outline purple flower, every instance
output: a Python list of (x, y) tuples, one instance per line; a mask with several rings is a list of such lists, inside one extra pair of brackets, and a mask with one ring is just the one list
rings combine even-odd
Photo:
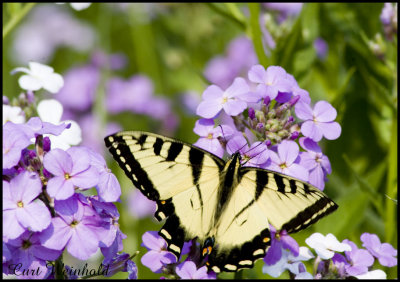
[(99, 82), (100, 78), (100, 71), (96, 67), (90, 66), (84, 66), (71, 69), (65, 74), (64, 79), (64, 86), (56, 95), (56, 99), (62, 103), (64, 107), (83, 112), (88, 110), (93, 104)]
[(291, 88), (293, 87), (293, 81), (289, 79), (286, 72), (282, 67), (276, 66), (271, 66), (266, 69), (266, 71), (262, 65), (255, 65), (249, 70), (248, 75), (250, 81), (258, 84), (257, 87), (256, 93), (262, 98), (268, 97), (272, 100), (277, 97), (279, 92), (291, 92)]
[(11, 122), (7, 122), (3, 127), (3, 169), (9, 169), (18, 164), (21, 157), (22, 150), (29, 146), (31, 143), (29, 138), (24, 132), (19, 130), (15, 128), (17, 125)]
[(103, 221), (95, 211), (90, 206), (82, 204), (79, 194), (75, 194), (66, 200), (59, 201), (55, 200), (55, 209), (58, 216), (53, 218), (49, 227), (40, 234), (40, 240), (43, 246), (51, 249), (62, 250), (65, 246), (71, 255), (81, 260), (86, 260), (96, 252), (98, 248), (99, 242), (104, 234), (105, 229), (103, 229)]
[(273, 226), (270, 226), (271, 236), (271, 245), (266, 254), (264, 260), (267, 265), (273, 265), (278, 262), (281, 258), (283, 249), (288, 249), (295, 257), (299, 255), (299, 246), (297, 242), (290, 236), (289, 236), (285, 230), (281, 230), (278, 234)]
[(352, 276), (363, 274), (367, 272), (368, 272), (368, 268), (373, 265), (374, 261), (374, 259), (372, 255), (366, 250), (362, 249), (358, 249), (356, 245), (351, 241), (350, 241), (346, 239), (342, 242), (351, 246), (352, 251), (345, 251), (346, 258), (347, 258), (349, 262), (350, 263), (345, 265), (345, 269), (347, 273), (348, 274)]
[[(16, 268), (15, 274), (17, 274), (18, 278), (27, 279), (36, 279), (45, 278), (48, 274), (48, 269), (46, 266), (46, 260), (52, 261), (56, 260), (61, 254), (61, 251), (49, 249), (41, 245), (39, 239), (38, 233), (33, 233), (26, 231), (18, 238), (13, 240), (9, 240), (7, 243), (13, 251), (12, 254), (12, 258), (9, 264), (9, 267), (14, 266), (20, 264), (23, 266), (19, 272)], [(33, 275), (31, 271), (26, 272), (22, 275), (22, 269), (34, 269), (36, 270)]]
[(241, 133), (240, 135), (235, 136), (228, 141), (227, 146), (227, 152), (231, 155), (239, 151), (242, 157), (242, 162), (244, 166), (260, 167), (268, 161), (269, 157), (269, 150), (266, 145), (262, 142), (255, 142), (249, 147), (247, 142)]
[(51, 218), (50, 212), (44, 203), (40, 200), (35, 200), (42, 191), (42, 185), (39, 176), (35, 173), (23, 172), (9, 182), (3, 181), (3, 236), (10, 239), (16, 238), (24, 232), (28, 228), (32, 231), (41, 231), (49, 226)]
[(129, 203), (127, 203), (130, 214), (139, 219), (149, 216), (153, 216), (156, 211), (156, 206), (155, 202), (150, 200), (146, 197), (137, 189), (133, 190), (132, 189), (129, 195), (128, 202)]
[(300, 165), (308, 169), (309, 173), (309, 183), (313, 185), (322, 191), (325, 185), (325, 180), (326, 174), (331, 174), (331, 166), (328, 157), (322, 154), (322, 150), (321, 149), (316, 142), (309, 138), (303, 137), (299, 139), (300, 146), (308, 152), (300, 152)]
[(200, 136), (200, 137), (193, 145), (197, 146), (220, 157), (222, 157), (224, 153), (224, 149), (218, 139), (220, 137), (227, 138), (233, 134), (233, 129), (226, 125), (222, 125), (214, 128), (214, 121), (211, 119), (201, 119), (195, 122), (195, 126), (193, 130), (196, 134)]
[(397, 3), (396, 6), (392, 4), (394, 3), (384, 3), (384, 6), (381, 12), (380, 17), (381, 22), (385, 25), (389, 25), (396, 19), (397, 21)]
[(307, 105), (301, 108), (295, 108), (295, 112), (298, 118), (302, 119), (304, 121), (301, 127), (301, 131), (305, 137), (309, 137), (316, 142), (320, 141), (324, 137), (329, 140), (333, 140), (338, 138), (341, 133), (341, 128), (338, 123), (333, 121), (336, 118), (337, 114), (336, 110), (329, 103), (325, 101), (320, 101), (315, 104), (314, 109)]
[(99, 180), (99, 174), (96, 168), (91, 165), (91, 159), (87, 150), (81, 147), (72, 147), (65, 151), (58, 149), (52, 150), (44, 156), (43, 163), (45, 169), (55, 176), (48, 180), (47, 189), (48, 194), (58, 200), (63, 200), (69, 198), (74, 194), (75, 186), (76, 186), (82, 189), (88, 189), (98, 184)]
[(206, 266), (200, 267), (202, 268), (197, 269), (196, 264), (192, 261), (185, 261), (176, 267), (176, 274), (182, 279), (216, 279), (216, 275), (214, 272), (208, 273), (207, 272), (207, 268)]
[(309, 175), (307, 169), (297, 163), (299, 159), (299, 148), (296, 142), (292, 141), (285, 140), (278, 144), (277, 153), (270, 151), (271, 162), (266, 168), (300, 179), (304, 181), (308, 181)]
[(119, 183), (116, 177), (107, 166), (107, 165), (104, 159), (101, 155), (97, 153), (92, 150), (88, 149), (90, 155), (91, 163), (90, 161), (91, 166), (96, 168), (99, 174), (98, 184), (96, 186), (100, 199), (105, 202), (113, 202), (118, 200), (121, 194), (121, 188)]
[(118, 113), (124, 111), (133, 111), (137, 113), (141, 113), (148, 108), (148, 103), (151, 99), (154, 91), (152, 81), (148, 77), (141, 75), (132, 76), (128, 81), (126, 81), (119, 78), (112, 78), (108, 81), (107, 86), (106, 106), (108, 110), (112, 113)]
[(316, 51), (318, 58), (323, 59), (326, 57), (328, 50), (328, 46), (325, 40), (319, 37), (315, 39), (314, 44), (314, 48)]
[(114, 275), (119, 272), (129, 272), (128, 279), (137, 279), (137, 267), (135, 263), (130, 259), (130, 255), (126, 253), (122, 253), (115, 256), (112, 260), (113, 261), (105, 262), (104, 260), (103, 264), (109, 265), (108, 271), (106, 275), (104, 276), (109, 277), (110, 277)]
[(378, 258), (380, 264), (384, 266), (391, 267), (396, 266), (397, 264), (397, 259), (394, 257), (397, 256), (397, 250), (392, 247), (393, 246), (388, 243), (381, 243), (379, 238), (377, 235), (368, 233), (363, 233), (361, 236), (361, 241), (363, 242), (363, 246), (375, 257)]
[(156, 273), (160, 273), (164, 265), (174, 263), (176, 262), (176, 257), (171, 253), (167, 251), (167, 245), (164, 239), (158, 235), (157, 231), (149, 231), (144, 233), (142, 237), (142, 241), (143, 241), (141, 245), (147, 248), (148, 252), (142, 256), (141, 260), (142, 264), (149, 268)]
[(204, 100), (198, 105), (196, 114), (205, 118), (213, 118), (219, 114), (222, 109), (229, 115), (236, 116), (241, 113), (245, 110), (247, 106), (247, 102), (257, 102), (257, 97), (254, 93), (250, 93), (250, 89), (247, 83), (244, 79), (239, 77), (235, 79), (231, 86), (224, 91), (219, 87), (215, 85), (211, 85), (204, 91), (202, 96)]
[(180, 99), (181, 100), (184, 107), (185, 112), (190, 115), (195, 115), (197, 107), (200, 103), (201, 101), (201, 97), (198, 92), (194, 91), (188, 91), (186, 92), (181, 94)]
[(204, 71), (204, 75), (211, 83), (216, 85), (224, 89), (228, 87), (232, 84), (233, 80), (242, 73), (246, 73), (252, 65), (257, 64), (257, 57), (254, 50), (252, 42), (246, 36), (242, 36), (234, 39), (230, 42), (228, 48), (227, 52), (227, 56), (218, 56), (209, 61)]

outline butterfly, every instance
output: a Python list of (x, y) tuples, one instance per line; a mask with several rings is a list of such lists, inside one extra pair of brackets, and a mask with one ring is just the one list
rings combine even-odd
[(337, 205), (322, 192), (313, 186), (302, 181), (273, 171), (252, 167), (242, 167), (240, 152), (233, 154), (229, 160), (225, 161), (211, 153), (195, 146), (175, 139), (152, 133), (136, 131), (124, 131), (105, 137), (105, 143), (113, 157), (138, 189), (149, 199), (156, 202), (157, 206), (155, 217), (158, 221), (166, 220), (158, 234), (167, 241), (168, 249), (179, 259), (184, 242), (197, 237), (201, 245), (202, 257), (207, 257), (207, 267), (217, 273), (223, 271), (233, 272), (243, 268), (252, 268), (256, 260), (264, 257), (271, 243), (270, 224), (278, 230), (285, 230), (289, 233), (296, 232), (307, 227), (337, 209)]

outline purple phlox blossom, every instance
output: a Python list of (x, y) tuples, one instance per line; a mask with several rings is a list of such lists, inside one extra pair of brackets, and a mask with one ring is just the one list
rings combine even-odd
[(10, 169), (18, 164), (20, 160), (22, 150), (29, 146), (31, 143), (30, 138), (23, 131), (19, 130), (17, 125), (11, 122), (7, 122), (3, 127), (3, 169)]
[(149, 107), (149, 103), (153, 96), (154, 89), (152, 81), (147, 77), (143, 75), (132, 76), (129, 80), (123, 80), (119, 78), (111, 78), (107, 83), (107, 87), (106, 106), (108, 110), (112, 113), (117, 113), (125, 111), (133, 111), (136, 113), (142, 113)]
[[(312, 103), (311, 102), (311, 99), (309, 94), (308, 91), (304, 90), (305, 89), (300, 88), (296, 80), (293, 75), (289, 74), (287, 74), (287, 78), (290, 82), (291, 87), (290, 92), (291, 92), (293, 96), (300, 96), (300, 99), (296, 102), (295, 107), (299, 104), (303, 103), (308, 104)], [(283, 94), (281, 93), (279, 93), (277, 98), (281, 95)], [(291, 97), (290, 95), (290, 98), (287, 98), (288, 101), (289, 101)], [(288, 102), (287, 101), (283, 101), (286, 102)]]
[(309, 175), (307, 169), (302, 166), (298, 163), (300, 161), (299, 152), (299, 148), (296, 142), (287, 140), (283, 140), (277, 147), (277, 153), (270, 151), (270, 157), (271, 161), (266, 168), (272, 170), (306, 181), (308, 181)]
[(163, 238), (158, 235), (158, 232), (154, 231), (148, 231), (143, 234), (142, 238), (142, 242), (141, 246), (146, 247), (148, 252), (142, 256), (141, 260), (142, 264), (149, 268), (156, 273), (160, 273), (164, 265), (174, 263), (178, 261), (175, 255), (167, 251), (167, 243)]
[(86, 204), (83, 195), (75, 194), (66, 200), (55, 201), (55, 210), (58, 216), (52, 218), (51, 225), (40, 234), (40, 240), (43, 246), (51, 249), (60, 250), (66, 248), (69, 254), (81, 260), (85, 260), (98, 251), (99, 243), (107, 234), (108, 230), (104, 228), (104, 221), (90, 206)]
[(208, 267), (204, 266), (198, 269), (197, 268), (196, 264), (192, 261), (187, 260), (176, 267), (176, 274), (182, 279), (216, 279), (216, 274), (213, 272), (207, 273), (207, 268)]
[(240, 36), (232, 40), (229, 44), (226, 56), (216, 56), (208, 62), (203, 75), (213, 84), (225, 89), (231, 85), (234, 79), (242, 73), (246, 73), (250, 68), (250, 67), (258, 62), (251, 40), (244, 36)]
[(226, 146), (227, 147), (227, 151), (231, 156), (237, 152), (241, 153), (242, 159), (242, 163), (244, 166), (259, 167), (263, 165), (268, 161), (269, 157), (269, 150), (264, 142), (254, 142), (249, 148), (247, 141), (242, 134), (238, 134), (231, 138), (228, 142)]
[(297, 278), (310, 276), (306, 273), (306, 269), (302, 261), (306, 261), (314, 257), (310, 250), (306, 247), (299, 247), (297, 256), (291, 252), (287, 250), (283, 250), (280, 259), (271, 265), (265, 264), (263, 267), (263, 273), (266, 273), (275, 278), (279, 277), (285, 270), (289, 270), (291, 273), (295, 274)]
[(391, 22), (396, 22), (397, 24), (397, 2), (394, 6), (393, 4), (395, 3), (384, 3), (384, 6), (382, 10), (380, 15), (380, 19), (383, 25), (389, 25), (393, 23)]
[(351, 246), (347, 244), (339, 242), (334, 235), (330, 233), (325, 236), (320, 233), (314, 233), (305, 240), (308, 245), (315, 250), (319, 257), (324, 260), (330, 259), (334, 256), (335, 252), (351, 251)]
[(127, 62), (127, 57), (123, 54), (121, 53), (107, 54), (100, 50), (96, 50), (92, 55), (91, 60), (91, 64), (96, 67), (99, 68), (105, 68), (113, 70), (118, 70), (122, 69), (126, 66)]
[(52, 123), (43, 121), (38, 117), (33, 117), (28, 120), (28, 122), (24, 124), (18, 124), (18, 125), (11, 123), (9, 126), (16, 130), (21, 131), (31, 140), (31, 144), (35, 142), (34, 138), (40, 135), (49, 134), (57, 136), (63, 133), (64, 129), (68, 129), (72, 126), (68, 123), (63, 122), (57, 125)]
[(285, 230), (283, 230), (277, 233), (275, 228), (270, 224), (271, 240), (271, 245), (266, 254), (264, 260), (267, 265), (273, 265), (277, 263), (281, 259), (283, 250), (286, 249), (290, 251), (296, 258), (299, 254), (299, 246), (297, 242), (290, 236), (289, 236)]
[(77, 52), (85, 52), (91, 49), (95, 42), (96, 35), (93, 29), (89, 24), (79, 20), (66, 10), (53, 4), (45, 4), (37, 7), (28, 15), (26, 20), (16, 31), (13, 43), (13, 50), (12, 54), (14, 60), (26, 64), (29, 60), (38, 61), (51, 61), (55, 50), (59, 47), (63, 46), (65, 48), (72, 49)]
[(99, 154), (90, 149), (88, 149), (90, 156), (90, 162), (91, 166), (96, 168), (99, 174), (98, 183), (96, 187), (100, 200), (107, 202), (113, 202), (118, 201), (121, 194), (121, 188), (119, 183), (116, 177), (107, 166), (107, 165), (103, 157)]
[(397, 250), (393, 248), (392, 244), (386, 243), (381, 243), (379, 237), (375, 234), (363, 233), (360, 238), (363, 243), (363, 245), (372, 255), (378, 259), (380, 264), (387, 267), (392, 267), (397, 265)]
[(36, 173), (28, 172), (22, 172), (9, 182), (3, 181), (3, 236), (10, 239), (15, 239), (27, 229), (34, 231), (41, 231), (49, 226), (51, 218), (50, 212), (44, 203), (40, 200), (36, 199), (42, 191), (42, 184), (39, 177)]
[[(46, 266), (47, 262), (45, 261), (54, 261), (60, 256), (62, 252), (58, 250), (49, 249), (41, 245), (38, 233), (33, 233), (26, 231), (19, 238), (11, 240), (8, 240), (7, 244), (12, 248), (13, 252), (12, 258), (10, 262), (9, 261), (9, 266), (16, 266), (21, 263), (21, 269), (15, 271), (19, 278), (26, 279), (36, 279), (45, 278), (49, 274), (48, 271), (49, 270)], [(23, 269), (35, 270), (35, 272), (30, 271), (26, 271), (22, 274)]]
[(322, 151), (318, 144), (309, 138), (303, 137), (299, 139), (300, 146), (308, 152), (300, 152), (300, 165), (306, 168), (309, 172), (309, 183), (313, 185), (322, 191), (323, 191), (325, 185), (325, 181), (326, 175), (331, 173), (331, 166), (328, 157), (322, 154)]
[(128, 203), (127, 203), (130, 214), (139, 219), (149, 216), (153, 216), (155, 214), (156, 210), (156, 204), (155, 202), (150, 200), (145, 196), (137, 189), (132, 189), (130, 192), (128, 199)]
[(315, 105), (313, 110), (309, 105), (303, 104), (303, 107), (299, 108), (300, 107), (295, 108), (296, 116), (300, 119), (305, 120), (301, 126), (301, 131), (303, 135), (310, 138), (316, 142), (320, 141), (324, 137), (329, 140), (333, 140), (338, 138), (341, 133), (341, 126), (333, 120), (336, 118), (337, 114), (336, 110), (329, 103), (325, 101), (318, 101)]
[(201, 119), (195, 122), (195, 126), (193, 130), (196, 134), (200, 136), (200, 137), (193, 145), (197, 146), (220, 157), (222, 157), (224, 153), (224, 149), (220, 142), (217, 138), (221, 137), (225, 139), (230, 137), (234, 132), (234, 131), (230, 126), (224, 125), (219, 126), (214, 128), (214, 121), (211, 119)]
[(324, 60), (326, 56), (328, 51), (328, 45), (325, 40), (320, 37), (317, 37), (314, 41), (313, 46), (314, 44), (314, 48), (316, 51), (318, 58)]
[(93, 187), (99, 183), (99, 174), (97, 169), (91, 165), (91, 160), (89, 152), (84, 147), (72, 147), (66, 151), (59, 149), (53, 149), (44, 156), (43, 163), (44, 168), (54, 176), (48, 180), (47, 189), (48, 194), (58, 200), (64, 200), (74, 195), (75, 187), (82, 189), (88, 189)]
[(104, 260), (103, 264), (107, 266), (108, 264), (108, 270), (106, 274), (105, 273), (105, 277), (111, 277), (117, 273), (120, 272), (129, 272), (128, 279), (137, 279), (137, 272), (138, 272), (136, 264), (131, 260), (130, 255), (126, 253), (121, 253), (123, 254), (117, 254), (113, 259), (108, 261)]
[(201, 96), (198, 92), (194, 91), (186, 91), (180, 95), (180, 100), (181, 100), (184, 107), (185, 112), (190, 115), (195, 115), (196, 113), (197, 106), (200, 104), (201, 100)]
[(286, 72), (282, 67), (276, 66), (271, 66), (266, 69), (266, 71), (262, 65), (255, 65), (249, 70), (248, 75), (249, 80), (257, 84), (256, 94), (261, 98), (269, 97), (272, 101), (277, 97), (279, 92), (291, 92), (293, 85), (293, 81), (289, 79)]
[(203, 100), (197, 108), (196, 113), (200, 116), (206, 118), (214, 118), (223, 110), (229, 115), (236, 116), (244, 111), (247, 107), (247, 102), (256, 102), (260, 99), (255, 93), (251, 92), (249, 86), (243, 78), (239, 77), (234, 80), (231, 86), (230, 86), (224, 91), (216, 85), (211, 85), (204, 91), (202, 96)]
[(118, 252), (122, 251), (123, 247), (122, 240), (128, 237), (120, 230), (118, 221), (119, 219), (119, 213), (116, 207), (113, 203), (99, 201), (97, 196), (91, 196), (90, 199), (93, 208), (96, 212), (103, 220), (102, 226), (106, 231), (103, 232), (103, 235), (100, 239), (99, 245), (104, 256), (104, 261), (107, 261), (115, 257)]
[(64, 87), (55, 95), (56, 99), (60, 101), (64, 106), (66, 108), (82, 112), (89, 110), (93, 103), (99, 83), (100, 79), (100, 70), (94, 66), (88, 65), (87, 66), (77, 67), (69, 70), (65, 75), (64, 81), (65, 79)]
[(281, 23), (286, 20), (289, 16), (294, 16), (298, 15), (301, 11), (302, 9), (303, 3), (292, 3), (278, 2), (276, 3), (263, 3), (264, 6), (269, 9), (278, 11), (282, 14), (279, 15), (278, 22)]
[(345, 269), (348, 275), (354, 276), (362, 274), (368, 272), (368, 268), (373, 265), (374, 261), (373, 257), (367, 250), (363, 249), (358, 249), (358, 248), (353, 242), (346, 239), (342, 242), (349, 245), (350, 245), (352, 250), (350, 251), (345, 251), (345, 254), (349, 264), (345, 265)]

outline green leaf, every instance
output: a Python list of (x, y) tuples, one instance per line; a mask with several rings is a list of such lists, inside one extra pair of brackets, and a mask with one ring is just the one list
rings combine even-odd
[(262, 34), (260, 26), (259, 18), (260, 14), (260, 4), (258, 3), (250, 3), (249, 5), (250, 15), (250, 19), (249, 26), (251, 38), (252, 38), (254, 47), (260, 63), (262, 65), (265, 67), (268, 67), (268, 59), (264, 51), (264, 49), (262, 39)]
[(319, 14), (320, 4), (318, 3), (307, 3), (303, 5), (300, 16), (302, 24), (302, 35), (305, 42), (310, 43), (311, 43), (318, 37), (319, 33)]

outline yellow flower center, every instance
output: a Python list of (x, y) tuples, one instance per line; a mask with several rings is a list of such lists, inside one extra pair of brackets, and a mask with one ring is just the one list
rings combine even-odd
[(70, 179), (70, 175), (67, 173), (66, 172), (64, 176), (66, 180)]
[(207, 137), (209, 139), (213, 139), (213, 134), (211, 133), (209, 133)]
[(17, 205), (19, 208), (23, 208), (24, 206), (23, 202), (21, 201), (20, 200), (17, 204)]

